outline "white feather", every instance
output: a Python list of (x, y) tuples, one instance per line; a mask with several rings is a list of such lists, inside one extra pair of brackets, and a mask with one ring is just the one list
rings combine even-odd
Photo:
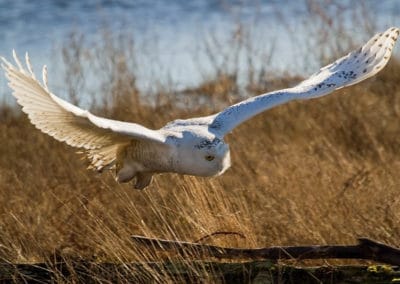
[[(25, 56), (26, 70), (24, 67), (14, 51), (13, 55), (17, 68), (2, 57), (3, 68), (9, 81), (9, 86), (13, 89), (13, 94), (30, 120), (37, 128), (58, 140), (66, 143), (72, 146), (87, 149), (97, 149), (96, 152), (102, 154), (102, 149), (106, 149), (103, 159), (95, 159), (96, 167), (99, 170), (102, 166), (101, 161), (104, 160), (110, 164), (115, 157), (118, 147), (127, 144), (130, 140), (135, 139), (146, 141), (150, 141), (163, 144), (166, 139), (162, 132), (151, 130), (141, 125), (102, 118), (94, 115), (87, 111), (73, 105), (63, 100), (49, 92), (47, 85), (47, 69), (45, 65), (43, 68), (43, 85), (36, 80), (28, 55)], [(110, 149), (114, 150), (113, 159)]]
[(231, 131), (234, 127), (256, 115), (268, 109), (292, 100), (317, 98), (329, 94), (335, 90), (355, 84), (372, 76), (381, 70), (387, 63), (399, 34), (399, 28), (390, 28), (386, 32), (376, 35), (360, 48), (337, 60), (333, 63), (320, 69), (320, 70), (309, 78), (294, 87), (268, 93), (253, 97), (229, 107), (213, 116), (213, 120), (210, 126), (210, 131), (218, 135), (222, 136)]
[[(32, 123), (45, 133), (51, 130), (55, 131), (53, 135), (56, 139), (61, 139), (72, 146), (76, 146), (76, 143), (83, 143), (84, 147), (90, 149), (101, 147), (104, 145), (98, 145), (90, 141), (89, 137), (93, 138), (96, 137), (100, 140), (129, 140), (133, 138), (161, 143), (165, 143), (165, 136), (161, 133), (155, 130), (151, 130), (138, 124), (119, 121), (98, 117), (85, 110), (73, 105), (49, 92), (47, 86), (47, 69), (44, 65), (43, 72), (43, 86), (35, 79), (29, 59), (28, 55), (26, 55), (26, 60), (28, 72), (23, 67), (14, 51), (13, 55), (18, 67), (18, 69), (3, 58), (3, 67), (6, 71), (6, 75), (9, 81), (9, 85), (13, 90), (13, 94), (19, 103), (30, 118)], [(80, 132), (87, 133), (87, 136), (76, 136)], [(76, 130), (77, 132), (67, 132), (64, 128)], [(73, 139), (77, 139), (75, 143), (71, 142)]]

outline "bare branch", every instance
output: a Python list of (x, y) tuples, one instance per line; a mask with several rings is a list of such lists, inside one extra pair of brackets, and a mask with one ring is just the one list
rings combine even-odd
[(149, 238), (141, 236), (132, 236), (132, 240), (139, 244), (154, 248), (154, 249), (168, 251), (172, 250), (183, 255), (191, 254), (218, 258), (239, 259), (241, 258), (278, 260), (281, 259), (365, 259), (395, 265), (400, 265), (400, 250), (396, 248), (365, 238), (360, 238), (357, 245), (334, 245), (294, 246), (280, 246), (264, 248), (257, 248), (253, 249), (247, 248), (229, 248), (188, 242), (167, 240), (153, 238)]

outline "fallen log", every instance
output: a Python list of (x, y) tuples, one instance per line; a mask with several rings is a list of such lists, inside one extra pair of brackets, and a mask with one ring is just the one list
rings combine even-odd
[[(262, 248), (253, 249), (229, 248), (188, 242), (165, 240), (133, 235), (132, 239), (139, 244), (158, 251), (172, 251), (184, 257), (174, 261), (172, 257), (169, 261), (158, 262), (116, 263), (95, 262), (82, 259), (58, 258), (53, 261), (31, 264), (0, 263), (0, 282), (23, 282), (36, 283), (73, 282), (81, 283), (118, 282), (134, 283), (151, 282), (159, 282), (166, 279), (170, 282), (216, 282), (239, 283), (326, 283), (400, 283), (400, 250), (396, 248), (371, 240), (362, 238), (357, 245), (293, 246)], [(289, 259), (327, 259), (330, 258), (355, 259), (367, 259), (392, 265), (379, 265), (298, 267), (293, 265), (277, 264), (276, 260)], [(205, 257), (212, 257), (222, 259), (229, 259), (229, 262), (219, 261), (210, 261)], [(247, 258), (251, 261), (242, 261)]]
[(0, 263), (0, 283), (7, 283), (119, 283), (151, 283), (166, 282), (189, 283), (207, 282), (240, 283), (362, 283), (400, 283), (400, 267), (385, 266), (335, 266), (301, 267), (274, 264), (269, 261), (256, 261), (232, 263), (197, 261), (138, 263), (95, 263), (83, 260), (76, 262), (70, 262), (23, 264)]
[(324, 245), (302, 246), (279, 246), (264, 248), (232, 248), (173, 240), (167, 240), (134, 235), (131, 239), (137, 243), (152, 248), (156, 250), (171, 251), (182, 254), (184, 256), (189, 254), (194, 257), (198, 256), (202, 257), (207, 256), (222, 259), (267, 259), (271, 260), (294, 259), (364, 259), (392, 265), (400, 266), (400, 249), (366, 238), (358, 238), (358, 245)]

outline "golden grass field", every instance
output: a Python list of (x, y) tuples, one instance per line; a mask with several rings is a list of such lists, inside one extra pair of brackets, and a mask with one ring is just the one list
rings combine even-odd
[[(170, 255), (153, 253), (133, 244), (129, 239), (132, 234), (161, 238), (194, 241), (218, 231), (236, 232), (244, 235), (230, 234), (206, 238), (202, 242), (233, 247), (254, 247), (279, 245), (330, 244), (354, 244), (357, 237), (367, 237), (400, 247), (400, 155), (400, 62), (394, 57), (385, 69), (376, 76), (355, 86), (337, 91), (332, 95), (320, 99), (289, 103), (264, 113), (238, 127), (225, 139), (231, 144), (232, 166), (222, 177), (205, 178), (168, 174), (157, 175), (151, 186), (142, 191), (134, 190), (130, 184), (119, 185), (115, 182), (112, 173), (99, 174), (86, 169), (87, 163), (74, 149), (56, 141), (35, 129), (17, 107), (4, 105), (0, 110), (0, 258), (2, 262), (23, 263), (50, 261), (56, 254), (68, 258), (82, 258), (95, 261), (132, 262), (157, 261), (175, 258)], [(208, 100), (222, 102), (217, 104), (204, 103), (192, 109), (183, 109), (176, 106), (171, 94), (158, 93), (159, 103), (152, 107), (141, 97), (134, 85), (116, 82), (111, 91), (110, 104), (92, 109), (94, 113), (114, 118), (132, 121), (156, 128), (173, 119), (209, 114), (237, 100), (227, 95), (236, 87), (227, 77), (220, 77), (189, 91), (188, 101), (205, 92), (215, 94)], [(299, 82), (300, 78), (275, 80), (265, 87), (253, 86), (257, 93)], [(154, 272), (151, 279), (160, 280)], [(122, 103), (127, 98), (131, 104)]]

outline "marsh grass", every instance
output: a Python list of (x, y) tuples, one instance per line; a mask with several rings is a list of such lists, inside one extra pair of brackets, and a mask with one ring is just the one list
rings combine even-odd
[[(3, 105), (0, 111), (0, 261), (15, 263), (52, 262), (60, 258), (70, 263), (82, 259), (95, 262), (144, 263), (145, 269), (137, 273), (126, 267), (131, 279), (125, 275), (92, 274), (94, 281), (130, 280), (164, 282), (184, 281), (184, 279), (173, 279), (164, 272), (146, 266), (145, 262), (162, 261), (187, 261), (192, 259), (165, 253), (156, 253), (130, 242), (130, 236), (134, 234), (160, 238), (195, 241), (219, 231), (239, 233), (218, 235), (206, 238), (204, 242), (223, 246), (238, 247), (254, 247), (276, 245), (292, 245), (354, 243), (356, 238), (362, 236), (399, 246), (400, 224), (399, 172), (400, 126), (400, 62), (393, 58), (387, 68), (374, 78), (352, 87), (337, 91), (334, 95), (311, 101), (292, 102), (264, 113), (238, 127), (225, 139), (230, 143), (233, 165), (222, 177), (205, 178), (167, 174), (158, 175), (145, 191), (134, 190), (130, 184), (119, 185), (115, 182), (111, 172), (100, 175), (86, 169), (87, 164), (73, 149), (39, 132), (17, 108)], [(136, 87), (135, 66), (130, 59), (132, 50), (123, 44), (114, 46), (105, 39), (105, 44), (88, 54), (74, 37), (63, 51), (64, 64), (72, 69), (66, 71), (66, 82), (71, 101), (80, 102), (78, 94), (84, 87), (85, 79), (83, 63), (91, 62), (95, 70), (102, 70), (98, 78), (107, 78), (101, 86), (104, 97), (93, 97), (93, 112), (113, 118), (134, 121), (156, 129), (172, 119), (208, 114), (241, 98), (232, 94), (241, 88), (232, 73), (220, 70), (218, 76), (177, 94), (167, 90), (154, 95), (152, 104)], [(259, 81), (250, 80), (247, 90), (254, 94), (281, 87), (286, 87), (300, 81), (300, 77), (283, 77), (268, 79), (261, 75)], [(73, 272), (68, 279), (59, 274), (59, 281), (80, 281)], [(182, 107), (186, 101), (196, 102), (189, 108)], [(204, 273), (214, 282), (213, 271)], [(199, 274), (198, 267), (192, 271), (194, 278)], [(183, 103), (176, 103), (178, 97)]]

